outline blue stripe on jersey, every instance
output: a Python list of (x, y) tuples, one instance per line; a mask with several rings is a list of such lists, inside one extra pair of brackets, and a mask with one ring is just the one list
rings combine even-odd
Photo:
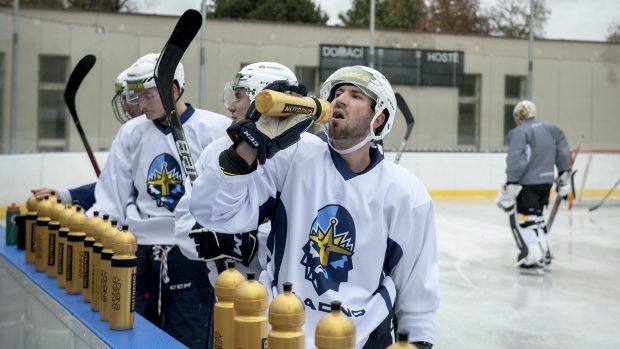
[[(258, 226), (267, 220), (272, 220), (276, 199), (271, 196), (266, 202), (259, 207), (259, 217)], [(274, 244), (275, 239), (273, 229), (271, 229), (268, 235), (266, 243), (269, 253), (267, 257), (268, 264), (271, 260), (271, 256), (273, 256)], [(276, 198), (279, 198), (280, 193), (278, 193)]]
[[(187, 108), (186, 110), (180, 117), (181, 124), (183, 124), (194, 114), (195, 110), (191, 104), (187, 103), (186, 104)], [(153, 122), (156, 127), (165, 135), (167, 135), (171, 133), (171, 128), (162, 126), (159, 122), (154, 120)]]
[(279, 270), (283, 259), (285, 247), (287, 240), (287, 222), (288, 220), (285, 208), (280, 197), (281, 192), (278, 192), (275, 198), (269, 198), (259, 209), (259, 219), (261, 224), (267, 217), (271, 222), (271, 230), (267, 239), (267, 247), (269, 250), (271, 255), (274, 259), (274, 279), (271, 286), (278, 286)]
[(392, 312), (393, 307), (393, 303), (391, 299), (388, 290), (384, 287), (386, 286), (381, 285), (374, 294), (378, 293), (381, 295), (384, 300), (386, 304), (386, 308), (388, 309), (388, 312)]
[(390, 275), (394, 268), (400, 260), (403, 254), (402, 247), (401, 249), (400, 245), (390, 238), (388, 238), (387, 243), (386, 254), (384, 260), (383, 271), (386, 275)]
[(367, 341), (364, 345), (362, 349), (368, 349), (385, 348), (393, 343), (392, 334), (392, 320), (394, 316), (392, 309), (386, 318), (370, 334)]
[(343, 178), (344, 180), (348, 180), (360, 175), (364, 174), (372, 169), (377, 165), (383, 160), (383, 156), (377, 148), (370, 148), (369, 152), (371, 161), (367, 168), (362, 171), (363, 172), (357, 173), (353, 172), (348, 166), (342, 157), (330, 147), (328, 147), (333, 161), (336, 168)]

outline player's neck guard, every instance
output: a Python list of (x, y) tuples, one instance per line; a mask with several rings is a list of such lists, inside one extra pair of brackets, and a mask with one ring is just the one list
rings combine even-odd
[(332, 141), (328, 136), (328, 145), (336, 152), (341, 155), (348, 154), (352, 153), (361, 148), (368, 143), (372, 139), (372, 135), (369, 133), (363, 140), (351, 147), (343, 150), (337, 149), (333, 146)]

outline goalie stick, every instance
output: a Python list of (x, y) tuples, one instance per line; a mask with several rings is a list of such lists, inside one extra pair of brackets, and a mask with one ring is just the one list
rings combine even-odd
[(202, 15), (198, 11), (190, 9), (184, 12), (178, 21), (169, 39), (162, 50), (155, 68), (154, 77), (157, 88), (166, 114), (166, 118), (170, 126), (175, 143), (183, 168), (191, 183), (195, 181), (197, 174), (188, 144), (180, 121), (175, 106), (176, 102), (172, 93), (172, 88), (174, 80), (174, 73), (183, 55), (194, 38), (200, 29), (202, 24)]
[(81, 139), (93, 167), (98, 178), (100, 174), (100, 169), (94, 155), (81, 124), (75, 106), (75, 96), (82, 82), (94, 65), (96, 61), (95, 55), (90, 54), (83, 57), (74, 68), (67, 83), (64, 93), (64, 97), (67, 108), (68, 108)]
[[(551, 232), (550, 231), (556, 215), (558, 211), (560, 204), (563, 199), (558, 195), (555, 200), (551, 211), (549, 216), (547, 220), (547, 233)], [(572, 164), (571, 166), (570, 173), (569, 177), (572, 184), (574, 181), (574, 176), (576, 172), (576, 170), (572, 170)], [(573, 158), (573, 165), (579, 153), (580, 147), (578, 146), (575, 152), (575, 154)], [(574, 187), (570, 189), (574, 191)], [(556, 189), (558, 184), (556, 182)]]
[(398, 164), (403, 151), (406, 144), (407, 143), (413, 129), (415, 122), (413, 115), (410, 110), (407, 104), (401, 94), (397, 92), (395, 94), (397, 105), (401, 112), (405, 118), (407, 126), (406, 132), (403, 140), (397, 154), (395, 159), (395, 163)]

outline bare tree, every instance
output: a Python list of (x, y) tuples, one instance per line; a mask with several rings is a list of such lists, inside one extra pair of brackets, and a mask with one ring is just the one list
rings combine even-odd
[(608, 30), (607, 41), (613, 43), (620, 44), (620, 21), (616, 21), (618, 22), (612, 22), (609, 26)]
[[(526, 38), (529, 34), (529, 24), (530, 4), (530, 0), (505, 0), (492, 7), (487, 13), (490, 23), (492, 35), (497, 35), (518, 38)], [(533, 29), (535, 37), (544, 37), (544, 27), (551, 13), (547, 7), (544, 0), (534, 0), (534, 7), (533, 11), (534, 17)]]

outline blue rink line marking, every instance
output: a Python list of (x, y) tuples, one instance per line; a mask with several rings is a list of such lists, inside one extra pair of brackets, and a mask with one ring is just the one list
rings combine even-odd
[(187, 348), (185, 346), (138, 314), (135, 314), (134, 327), (130, 330), (117, 331), (109, 329), (109, 322), (99, 320), (99, 312), (90, 311), (90, 303), (82, 302), (82, 295), (67, 295), (64, 289), (56, 287), (56, 278), (48, 278), (46, 272), (36, 272), (33, 264), (25, 263), (25, 252), (17, 249), (16, 245), (6, 246), (5, 227), (0, 224), (0, 254), (14, 266), (18, 269), (43, 291), (63, 307), (94, 334), (112, 348)]

